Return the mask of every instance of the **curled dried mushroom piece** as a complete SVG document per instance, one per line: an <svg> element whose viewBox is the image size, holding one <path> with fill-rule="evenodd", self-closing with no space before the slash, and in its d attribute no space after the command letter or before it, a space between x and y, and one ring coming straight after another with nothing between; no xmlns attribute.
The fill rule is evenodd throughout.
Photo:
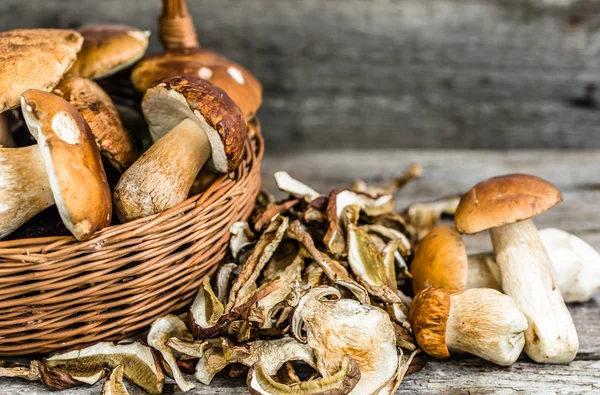
<svg viewBox="0 0 600 395"><path fill-rule="evenodd" d="M130 395L126 388L123 382L123 365L119 365L114 368L103 385L101 395Z"/></svg>
<svg viewBox="0 0 600 395"><path fill-rule="evenodd" d="M355 387L361 376L357 362L346 356L343 360L340 370L328 377L290 385L279 383L273 380L260 363L254 364L248 375L247 383L250 393L254 395L279 395L286 394L309 395L342 395L349 394Z"/></svg>
<svg viewBox="0 0 600 395"><path fill-rule="evenodd" d="M119 365L123 365L125 378L151 394L161 394L164 382L164 376L159 362L151 348L139 342L128 344L115 344L107 342L102 342L83 349L70 351L53 355L45 360L45 366L55 372L78 372L78 377L89 377L104 371L106 367L113 369Z"/></svg>

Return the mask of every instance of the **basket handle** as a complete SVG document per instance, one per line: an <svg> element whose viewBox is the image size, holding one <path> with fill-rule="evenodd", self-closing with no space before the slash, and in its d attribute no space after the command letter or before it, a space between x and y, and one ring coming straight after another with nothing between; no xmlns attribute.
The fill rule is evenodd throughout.
<svg viewBox="0 0 600 395"><path fill-rule="evenodd" d="M192 19L188 11L185 0L162 0L162 12L159 18L159 38L165 49L173 49L194 48L199 46L196 33Z"/></svg>

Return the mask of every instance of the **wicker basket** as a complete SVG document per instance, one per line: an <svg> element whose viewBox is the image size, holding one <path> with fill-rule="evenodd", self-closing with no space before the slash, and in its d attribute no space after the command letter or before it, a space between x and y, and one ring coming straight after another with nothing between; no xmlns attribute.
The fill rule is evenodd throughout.
<svg viewBox="0 0 600 395"><path fill-rule="evenodd" d="M260 167L263 151L263 143L257 121L245 145L244 157L233 178L222 176L206 191L189 199L168 211L132 222L103 229L86 242L78 242L72 237L51 237L0 242L0 356L11 356L47 352L104 340L117 340L126 338L142 330L159 316L182 309L191 302L205 275L212 273L227 251L230 225L249 216L260 187Z"/></svg>

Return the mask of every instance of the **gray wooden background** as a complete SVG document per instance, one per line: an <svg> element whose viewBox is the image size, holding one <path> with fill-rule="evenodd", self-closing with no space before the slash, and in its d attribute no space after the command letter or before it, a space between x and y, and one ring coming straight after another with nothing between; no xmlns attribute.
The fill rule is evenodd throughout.
<svg viewBox="0 0 600 395"><path fill-rule="evenodd" d="M535 148L600 148L600 110L595 96L600 77L600 1L594 0L188 0L203 45L221 52L245 65L258 76L265 86L265 102L260 114L270 152L327 148L474 148L508 149ZM73 27L86 23L124 22L155 32L160 0L0 0L0 30L22 27ZM160 47L154 37L150 51L158 51Z"/></svg>

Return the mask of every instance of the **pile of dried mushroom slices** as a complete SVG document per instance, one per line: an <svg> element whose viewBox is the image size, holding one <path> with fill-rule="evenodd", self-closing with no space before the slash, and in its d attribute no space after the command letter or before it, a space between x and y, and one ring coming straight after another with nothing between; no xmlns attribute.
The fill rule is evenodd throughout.
<svg viewBox="0 0 600 395"><path fill-rule="evenodd" d="M158 318L143 339L128 343L98 343L86 348L59 353L26 366L0 362L0 377L19 377L59 388L96 383L105 377L102 394L127 394L122 377L151 394L162 393L165 376L171 377L184 392L198 385L183 374L193 372L195 380L208 386L215 375L227 369L231 377L246 377L251 394L393 394L406 375L420 370L426 362L425 353L441 359L456 351L467 352L500 365L513 364L524 349L534 361L537 347L543 351L553 348L552 340L563 342L571 339L528 339L528 334L569 329L572 322L537 323L525 317L521 300L501 293L509 279L503 254L488 253L468 256L458 229L469 228L469 216L490 202L486 197L490 183L497 183L512 206L515 190L522 199L539 198L539 194L523 194L518 185L536 183L554 193L545 203L527 204L514 212L485 209L491 214L485 225L509 215L519 217L517 229L529 224L521 217L546 210L561 199L555 187L543 180L524 175L511 175L488 180L475 186L479 201L472 210L468 210L470 191L461 199L451 197L428 203L415 203L401 213L395 212L393 194L421 173L417 164L385 187L372 187L359 180L347 189L335 189L325 196L283 172L275 173L276 185L289 196L281 201L262 191L250 221L232 224L230 250L212 279L206 278L188 312ZM528 282L537 286L536 292L562 293L567 301L584 302L600 291L600 254L580 239L559 229L544 229L526 246L546 249L549 271L558 273L557 287L545 289L532 278ZM443 214L455 215L456 226L437 226ZM574 358L576 347L564 350L556 364ZM526 263L536 266L545 256ZM415 292L414 300L404 293ZM553 311L560 314L560 305Z"/></svg>

